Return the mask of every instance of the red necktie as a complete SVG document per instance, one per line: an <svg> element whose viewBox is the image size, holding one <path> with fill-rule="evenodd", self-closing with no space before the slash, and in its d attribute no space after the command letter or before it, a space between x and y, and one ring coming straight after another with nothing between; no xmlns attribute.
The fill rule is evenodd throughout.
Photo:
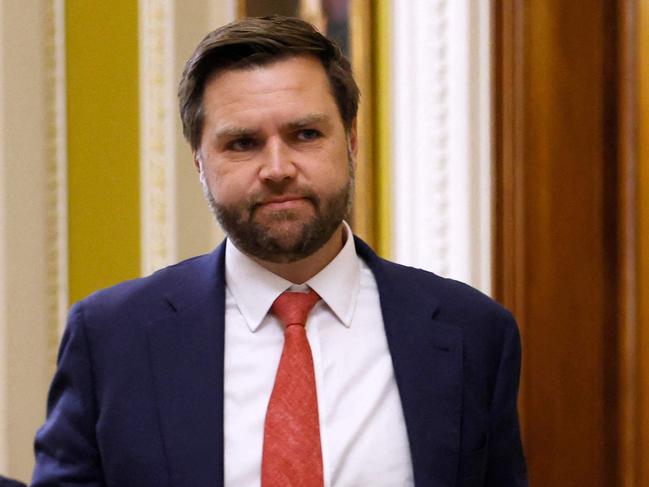
<svg viewBox="0 0 649 487"><path fill-rule="evenodd" d="M309 313L320 297L312 290L308 293L284 292L272 305L271 310L285 325L285 341L268 407L265 421L262 466L262 487L323 487L323 472L318 413L314 371L311 351L306 335L305 324Z"/></svg>

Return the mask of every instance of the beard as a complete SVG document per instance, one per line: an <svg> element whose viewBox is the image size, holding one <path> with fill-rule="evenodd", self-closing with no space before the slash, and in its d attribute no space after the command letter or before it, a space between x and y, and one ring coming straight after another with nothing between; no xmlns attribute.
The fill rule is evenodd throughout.
<svg viewBox="0 0 649 487"><path fill-rule="evenodd" d="M333 192L325 195L320 195L308 190L285 192L292 195L298 194L310 205L313 215L307 218L303 216L302 212L290 209L277 211L260 221L258 213L262 208L260 203L266 196L279 197L284 193L280 191L270 191L263 195L255 195L244 201L229 205L218 203L210 191L202 169L200 178L203 191L209 206L216 219L228 236L239 249L248 255L273 263L289 263L303 259L313 254L329 241L336 230L349 213L352 205L354 181L353 162L349 158L349 176L344 185Z"/></svg>

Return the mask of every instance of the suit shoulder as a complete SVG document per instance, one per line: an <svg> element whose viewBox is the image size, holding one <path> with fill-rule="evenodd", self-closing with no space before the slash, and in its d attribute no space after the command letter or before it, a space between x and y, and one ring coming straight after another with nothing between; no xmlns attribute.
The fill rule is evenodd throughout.
<svg viewBox="0 0 649 487"><path fill-rule="evenodd" d="M516 326L514 318L509 311L493 299L474 287L460 281L440 276L432 272L396 263L382 259L383 266L392 281L405 284L415 292L431 296L440 303L440 312L450 321L498 322L507 326Z"/></svg>
<svg viewBox="0 0 649 487"><path fill-rule="evenodd" d="M201 275L215 273L216 260L213 253L194 257L156 271L150 275L125 281L110 287L96 291L80 301L75 308L83 307L88 312L118 316L122 313L136 314L140 313L155 314L157 309L164 303L163 297L174 293L178 290L197 285Z"/></svg>

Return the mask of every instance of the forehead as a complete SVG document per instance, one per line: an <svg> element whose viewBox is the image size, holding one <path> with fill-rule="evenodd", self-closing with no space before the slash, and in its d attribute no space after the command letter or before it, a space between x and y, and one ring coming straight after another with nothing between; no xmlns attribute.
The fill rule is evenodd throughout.
<svg viewBox="0 0 649 487"><path fill-rule="evenodd" d="M280 59L273 62L254 66L220 71L210 77L205 84L203 100L206 120L217 111L220 116L243 111L253 111L253 113L261 113L265 110L297 109L301 107L306 111L337 109L328 77L320 61L313 56L302 55Z"/></svg>

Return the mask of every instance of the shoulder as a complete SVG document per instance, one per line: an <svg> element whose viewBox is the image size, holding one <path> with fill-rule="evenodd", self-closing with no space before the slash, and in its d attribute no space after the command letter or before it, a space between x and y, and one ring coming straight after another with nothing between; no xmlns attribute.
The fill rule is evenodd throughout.
<svg viewBox="0 0 649 487"><path fill-rule="evenodd" d="M95 292L75 304L71 312L82 313L88 317L108 317L115 322L123 318L151 319L167 311L170 306L175 306L178 302L187 303L194 299L200 299L202 293L209 292L206 288L215 286L220 275L221 247L211 253L191 258L159 270L148 276L129 280Z"/></svg>
<svg viewBox="0 0 649 487"><path fill-rule="evenodd" d="M59 354L70 348L69 344L76 344L73 348L81 346L89 352L96 364L110 364L115 356L124 357L124 363L134 364L145 356L146 336L150 327L174 318L177 311L205 303L223 288L221 271L222 255L220 246L216 251L209 254L192 258L160 270L149 276L131 280L98 291L76 303L70 311Z"/></svg>
<svg viewBox="0 0 649 487"><path fill-rule="evenodd" d="M359 255L368 265L374 274L381 294L391 301L403 300L407 296L416 296L412 301L433 308L435 319L464 328L469 328L479 335L483 332L491 334L502 334L517 333L516 323L510 312L486 294L460 281L443 277L428 271L400 264L380 258L361 241L357 241L357 250Z"/></svg>
<svg viewBox="0 0 649 487"><path fill-rule="evenodd" d="M479 318L493 318L508 321L513 320L510 312L492 298L475 288L465 283L453 279L442 277L431 272L383 260L384 271L394 282L403 283L408 282L408 287L417 293L431 297L439 302L440 311L448 320Z"/></svg>

